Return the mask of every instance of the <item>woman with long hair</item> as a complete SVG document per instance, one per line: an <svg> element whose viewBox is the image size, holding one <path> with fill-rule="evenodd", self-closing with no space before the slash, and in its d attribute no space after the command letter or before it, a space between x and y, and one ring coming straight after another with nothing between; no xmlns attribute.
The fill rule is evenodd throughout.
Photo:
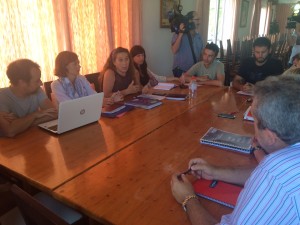
<svg viewBox="0 0 300 225"><path fill-rule="evenodd" d="M124 96L135 93L141 91L140 81L138 72L135 69L133 65L132 59L127 48L118 47L112 51L106 62L102 71L99 78L100 89L102 89L105 97L109 97L116 93L120 93Z"/></svg>
<svg viewBox="0 0 300 225"><path fill-rule="evenodd" d="M131 57L132 57L135 68L139 73L140 78L140 82L143 87L143 92L147 92L146 88L147 89L154 86L159 82L166 82L179 81L179 79L172 76L160 76L156 74L153 73L148 67L146 60L146 55L145 50L142 46L138 45L136 45L131 48L130 53Z"/></svg>

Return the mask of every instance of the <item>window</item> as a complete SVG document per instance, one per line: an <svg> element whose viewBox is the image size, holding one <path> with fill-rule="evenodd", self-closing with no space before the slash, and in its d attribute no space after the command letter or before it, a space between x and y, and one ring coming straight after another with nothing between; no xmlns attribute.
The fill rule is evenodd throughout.
<svg viewBox="0 0 300 225"><path fill-rule="evenodd" d="M54 21L54 17L52 1L38 1L40 0L32 1L1 1L0 8L0 31L1 35L0 42L1 49L0 54L0 87L4 87L10 85L6 75L6 68L9 63L19 58L29 58L38 63L42 69L42 79L46 81L46 76L53 73L54 58L56 53L58 52L58 47L56 37L56 30Z"/></svg>
<svg viewBox="0 0 300 225"><path fill-rule="evenodd" d="M6 68L9 63L19 58L28 58L38 63L41 67L43 82L56 79L53 74L55 57L61 51L67 50L76 52L79 56L82 68L81 69L82 74L92 73L100 71L112 49L118 46L122 46L128 48L134 43L140 43L140 0L112 0L108 1L104 0L90 0L86 1L76 0L2 0L0 6L0 31L1 35L0 42L1 49L0 54L0 88L9 86L9 82L6 75Z"/></svg>
<svg viewBox="0 0 300 225"><path fill-rule="evenodd" d="M227 44L227 39L232 39L233 37L234 26L235 16L235 7L236 1L234 0L210 0L209 22L208 31L208 36L207 38L208 42L213 42L219 45L219 41L222 40L223 44L223 46L226 50Z"/></svg>

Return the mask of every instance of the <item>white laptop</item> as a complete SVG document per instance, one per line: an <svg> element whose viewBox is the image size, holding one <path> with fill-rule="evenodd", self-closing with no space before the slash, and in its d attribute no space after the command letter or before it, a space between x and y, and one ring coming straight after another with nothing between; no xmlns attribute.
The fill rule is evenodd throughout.
<svg viewBox="0 0 300 225"><path fill-rule="evenodd" d="M38 125L40 127L54 133L59 134L63 133L68 131L88 124L99 120L101 115L102 106L104 94L103 93L99 93L76 99L62 102L59 105L58 115L58 119L43 123Z"/></svg>

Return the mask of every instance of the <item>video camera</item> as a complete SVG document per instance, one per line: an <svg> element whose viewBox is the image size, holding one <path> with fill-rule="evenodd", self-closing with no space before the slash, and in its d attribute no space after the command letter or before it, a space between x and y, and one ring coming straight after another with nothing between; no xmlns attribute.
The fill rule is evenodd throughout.
<svg viewBox="0 0 300 225"><path fill-rule="evenodd" d="M168 13L168 17L170 25L171 32L175 32L177 35L180 31L180 25L182 22L185 26L184 34L196 28L196 26L194 22L190 22L193 18L193 14L194 13L190 12L186 15L185 16L181 14L182 9L183 9L182 5L179 4L176 8L176 5L173 10Z"/></svg>

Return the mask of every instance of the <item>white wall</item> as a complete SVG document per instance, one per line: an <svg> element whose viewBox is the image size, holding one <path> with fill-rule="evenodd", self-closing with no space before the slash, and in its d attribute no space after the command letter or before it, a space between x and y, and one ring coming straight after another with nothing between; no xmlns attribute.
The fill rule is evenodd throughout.
<svg viewBox="0 0 300 225"><path fill-rule="evenodd" d="M142 41L141 45L146 49L148 67L155 73L159 75L171 75L172 71L173 55L171 51L171 40L173 33L167 28L160 28L160 0L142 0ZM196 0L180 0L183 7L182 15L184 15L188 12L194 10L196 5Z"/></svg>

